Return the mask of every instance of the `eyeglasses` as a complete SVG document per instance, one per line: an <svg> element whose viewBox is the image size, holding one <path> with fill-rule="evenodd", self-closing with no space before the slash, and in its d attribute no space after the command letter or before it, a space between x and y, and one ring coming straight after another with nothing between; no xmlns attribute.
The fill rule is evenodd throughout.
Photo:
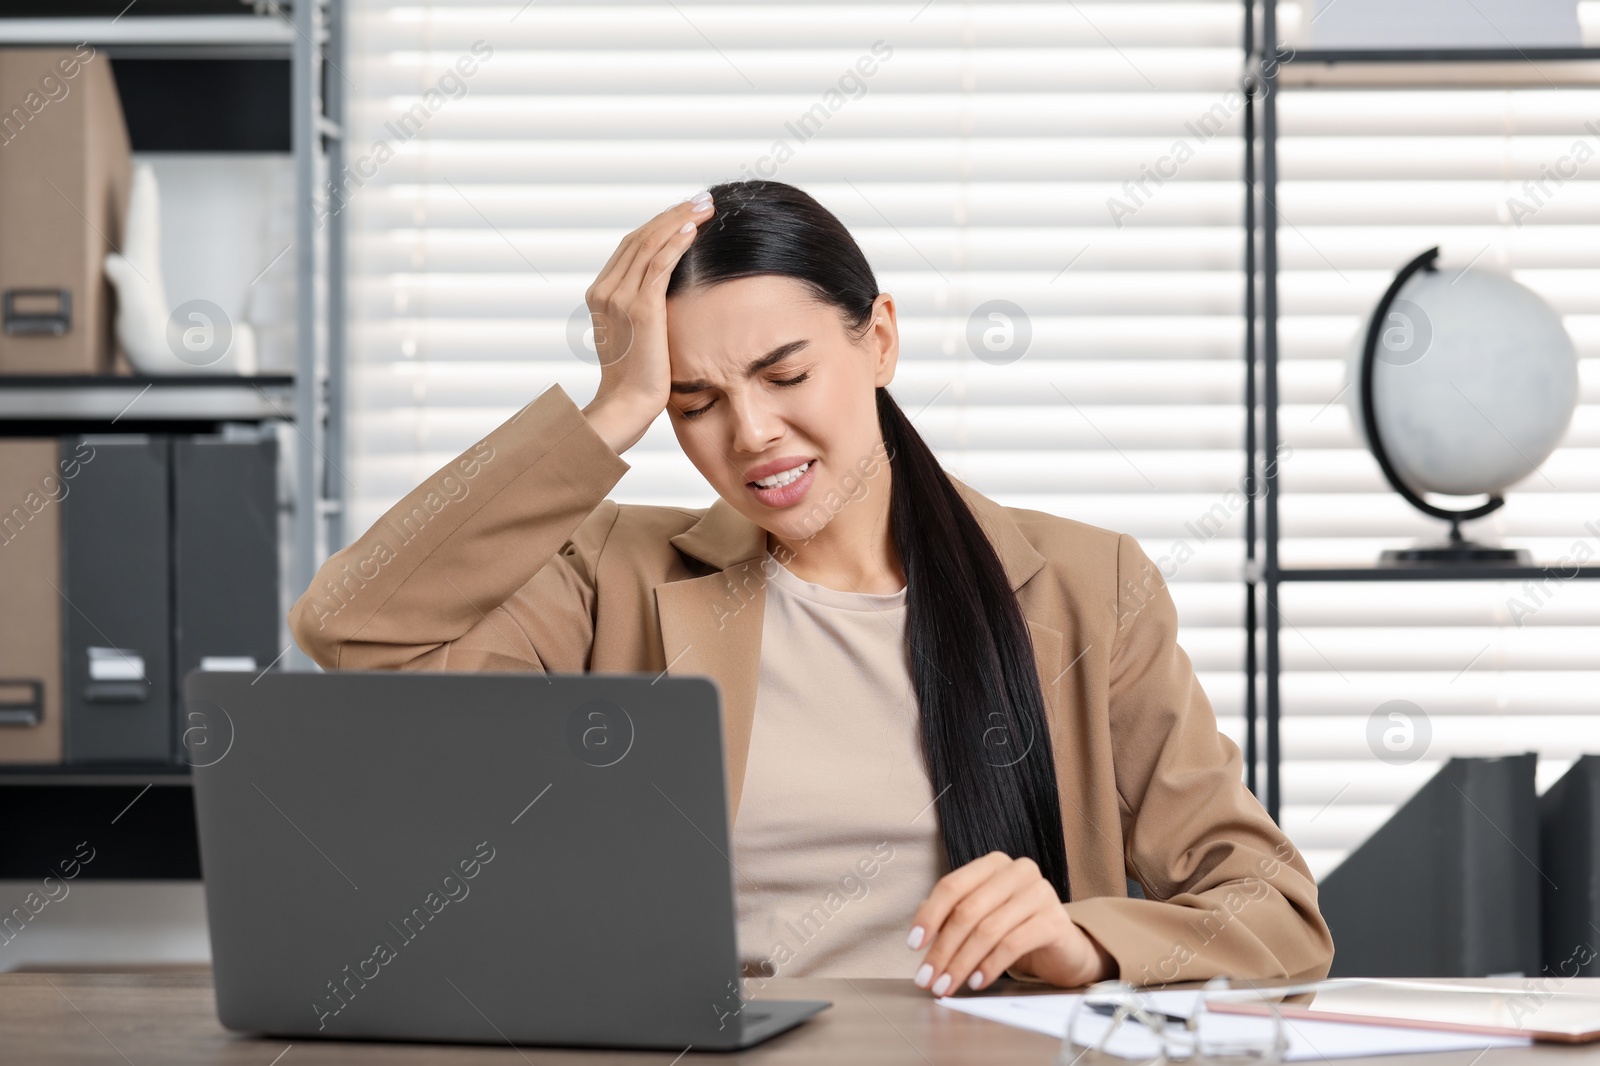
<svg viewBox="0 0 1600 1066"><path fill-rule="evenodd" d="M1126 1066L1130 1061L1155 1066L1178 1062L1188 1066L1275 1066L1283 1062L1288 1044L1287 1027L1276 1009L1267 1014L1223 1013L1208 1008L1221 992L1231 991L1236 999L1238 989L1225 978L1214 978L1199 990L1149 992L1122 981L1104 981L1089 988L1073 1010L1056 1060L1057 1066Z"/></svg>

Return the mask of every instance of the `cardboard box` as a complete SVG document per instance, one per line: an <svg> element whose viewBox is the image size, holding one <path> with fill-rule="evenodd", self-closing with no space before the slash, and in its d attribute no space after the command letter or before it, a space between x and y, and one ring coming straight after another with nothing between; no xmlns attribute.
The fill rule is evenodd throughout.
<svg viewBox="0 0 1600 1066"><path fill-rule="evenodd" d="M58 439L0 439L0 602L6 606L0 613L0 763L61 763L63 756L62 644L62 599L56 587L62 583L61 532L61 501L73 485L60 464L63 457Z"/></svg>
<svg viewBox="0 0 1600 1066"><path fill-rule="evenodd" d="M127 360L118 358L113 337L114 297L102 265L107 252L117 249L124 231L131 176L130 142L109 59L86 44L73 49L49 48L0 49L0 235L0 374L93 374L129 371Z"/></svg>

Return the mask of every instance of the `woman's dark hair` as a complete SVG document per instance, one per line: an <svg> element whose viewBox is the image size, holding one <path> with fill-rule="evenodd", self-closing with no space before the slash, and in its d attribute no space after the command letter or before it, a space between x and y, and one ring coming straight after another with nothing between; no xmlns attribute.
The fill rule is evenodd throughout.
<svg viewBox="0 0 1600 1066"><path fill-rule="evenodd" d="M969 507L886 387L875 389L879 422L891 469L890 532L907 580L907 638L926 766L936 795L940 833L952 870L991 851L1032 858L1063 901L1070 897L1052 744L1029 631L1001 561ZM838 309L850 334L864 337L879 288L865 256L841 221L809 195L788 183L747 179L710 186L716 212L682 256L669 280L666 295L749 276L778 275L801 281L816 298Z"/></svg>

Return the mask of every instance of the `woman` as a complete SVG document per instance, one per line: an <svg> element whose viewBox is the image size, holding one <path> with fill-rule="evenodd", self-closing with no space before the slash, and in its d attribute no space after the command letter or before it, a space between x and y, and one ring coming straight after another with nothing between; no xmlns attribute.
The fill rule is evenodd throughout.
<svg viewBox="0 0 1600 1066"><path fill-rule="evenodd" d="M908 976L935 995L989 985L1003 973L1070 988L1112 977L1147 985L1215 976L1322 978L1333 948L1305 862L1242 784L1239 749L1217 732L1213 711L1176 639L1176 610L1160 574L1132 537L1046 513L1000 506L946 474L887 390L899 357L895 306L841 222L802 191L775 181L715 185L628 234L587 291L603 373L594 399L581 410L555 385L402 500L360 539L331 557L289 615L297 642L324 668L651 672L715 677L722 696L744 975ZM621 458L665 409L683 450L720 497L705 510L618 504L604 496L631 466Z"/></svg>

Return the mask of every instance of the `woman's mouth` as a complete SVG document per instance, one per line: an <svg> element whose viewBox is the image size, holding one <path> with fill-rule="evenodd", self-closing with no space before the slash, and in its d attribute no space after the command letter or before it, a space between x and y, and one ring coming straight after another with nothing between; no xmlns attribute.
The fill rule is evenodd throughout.
<svg viewBox="0 0 1600 1066"><path fill-rule="evenodd" d="M793 468L752 482L747 482L746 486L760 502L769 507L780 508L791 506L803 498L814 479L817 463L813 458Z"/></svg>

